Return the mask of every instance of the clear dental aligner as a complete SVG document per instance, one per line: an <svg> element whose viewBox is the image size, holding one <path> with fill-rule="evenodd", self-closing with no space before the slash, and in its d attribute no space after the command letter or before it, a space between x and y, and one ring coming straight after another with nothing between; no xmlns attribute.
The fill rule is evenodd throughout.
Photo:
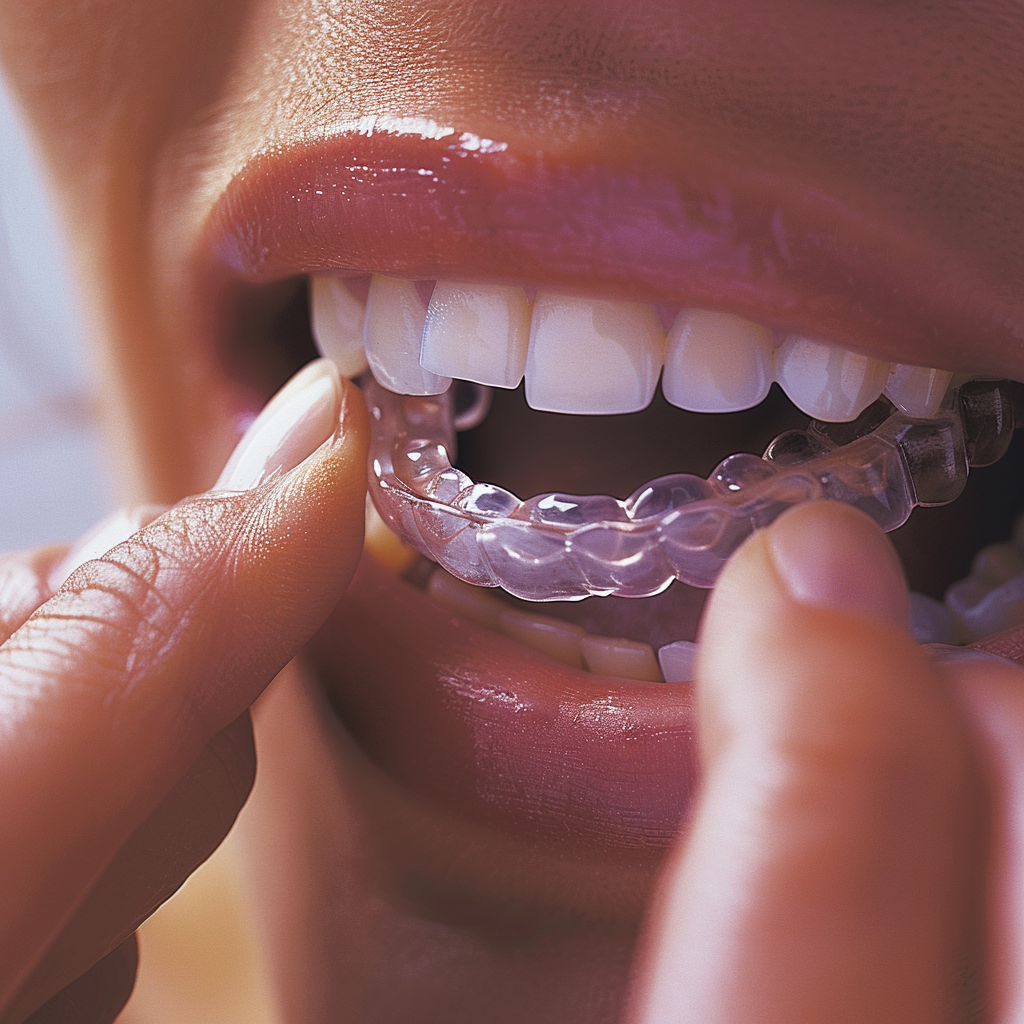
<svg viewBox="0 0 1024 1024"><path fill-rule="evenodd" d="M706 480L691 474L673 474L648 482L623 501L604 495L545 494L524 500L493 484L477 483L452 465L457 455L453 388L435 397L393 394L367 375L361 381L373 421L369 476L370 494L381 516L403 540L459 578L477 586L500 587L520 598L533 601L578 600L590 596L646 597L663 591L675 579L702 588L711 587L725 562L745 538L797 503L822 498L844 501L865 510L886 532L903 525L916 505L931 506L952 502L964 488L970 466L988 466L1005 454L1018 418L1018 387L1007 381L968 381L950 389L939 411L929 418L911 418L880 398L851 423L811 422L806 430L788 430L773 441L762 456L742 453L726 457Z"/></svg>

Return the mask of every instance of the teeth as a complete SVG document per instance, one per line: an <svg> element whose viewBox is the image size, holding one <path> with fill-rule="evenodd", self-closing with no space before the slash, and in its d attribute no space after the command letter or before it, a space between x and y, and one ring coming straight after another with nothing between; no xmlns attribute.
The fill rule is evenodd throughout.
<svg viewBox="0 0 1024 1024"><path fill-rule="evenodd" d="M579 298L541 290L535 298L526 370L526 399L531 408L553 412L607 415L634 412L646 408L653 396L663 359L664 334L651 305Z"/></svg>
<svg viewBox="0 0 1024 1024"><path fill-rule="evenodd" d="M648 644L623 638L602 637L588 634L582 638L580 645L585 667L594 674L661 683L663 679L652 647Z"/></svg>
<svg viewBox="0 0 1024 1024"><path fill-rule="evenodd" d="M700 310L683 310L676 319L668 335L662 391L668 402L686 410L705 413L737 411L757 406L766 396L772 383L772 335L767 328L744 319L724 313Z"/></svg>
<svg viewBox="0 0 1024 1024"><path fill-rule="evenodd" d="M395 392L410 395L431 395L443 393L451 383L450 378L432 373L420 367L420 350L428 306L412 281L373 275L367 301L364 339L368 364L374 376L381 385Z"/></svg>
<svg viewBox="0 0 1024 1024"><path fill-rule="evenodd" d="M663 394L670 403L691 411L707 413L737 411L758 405L768 393L773 377L798 407L815 419L836 423L854 421L883 391L906 416L928 418L938 410L953 377L950 372L904 364L890 365L814 338L791 334L773 354L771 332L764 326L717 310L681 310L666 337L652 305L578 297L541 289L531 306L522 287L438 281L428 304L415 282L374 274L365 306L348 281L324 274L311 281L313 334L322 352L335 361L343 375L356 376L368 365L379 382L393 392L410 395L440 395L455 378L490 386L516 388L525 375L527 404L538 410L575 414L611 415L639 411L650 403L664 362Z"/></svg>
<svg viewBox="0 0 1024 1024"><path fill-rule="evenodd" d="M581 627L550 617L533 615L509 608L502 611L498 618L497 627L504 634L530 648L576 668L583 668L581 642L587 634Z"/></svg>
<svg viewBox="0 0 1024 1024"><path fill-rule="evenodd" d="M952 377L952 372L903 364L895 364L890 372L885 390L886 395L896 407L909 416L922 418L932 416L938 410Z"/></svg>
<svg viewBox="0 0 1024 1024"><path fill-rule="evenodd" d="M887 382L890 365L819 340L791 334L782 344L775 355L775 378L792 402L811 417L832 422L846 422L856 419L864 409L878 398Z"/></svg>
<svg viewBox="0 0 1024 1024"><path fill-rule="evenodd" d="M365 303L353 292L344 279L327 275L317 275L312 278L310 300L312 333L320 353L334 361L342 377L356 377L366 371L367 363L364 342Z"/></svg>
<svg viewBox="0 0 1024 1024"><path fill-rule="evenodd" d="M585 668L595 674L655 682L663 680L651 645L620 638L609 638L587 634L583 628L556 618L521 612L479 588L463 582L438 567L431 575L427 584L427 594L432 600L453 612L478 624L497 631L532 649L577 669Z"/></svg>
<svg viewBox="0 0 1024 1024"><path fill-rule="evenodd" d="M1024 574L1024 558L1013 543L1001 543L986 546L979 551L973 560L970 576L995 586L999 585L1016 576Z"/></svg>
<svg viewBox="0 0 1024 1024"><path fill-rule="evenodd" d="M695 679L695 665L697 653L697 643L683 640L660 647L657 655L662 674L666 682L686 682Z"/></svg>
<svg viewBox="0 0 1024 1024"><path fill-rule="evenodd" d="M448 281L437 281L427 312L420 361L423 368L435 374L503 388L517 388L525 372L530 329L530 308L523 289L516 287L462 284Z"/></svg>
<svg viewBox="0 0 1024 1024"><path fill-rule="evenodd" d="M958 642L958 629L952 613L946 605L926 595L916 592L911 592L909 598L912 636L919 643L940 643L953 645Z"/></svg>
<svg viewBox="0 0 1024 1024"><path fill-rule="evenodd" d="M500 616L507 607L502 601L483 590L457 579L441 569L436 569L431 575L427 585L427 593L434 601L461 616L486 627L496 629Z"/></svg>
<svg viewBox="0 0 1024 1024"><path fill-rule="evenodd" d="M365 502L365 548L380 563L389 568L398 575L405 573L420 556L416 550L406 545L390 528L381 517L368 493Z"/></svg>
<svg viewBox="0 0 1024 1024"><path fill-rule="evenodd" d="M945 601L957 625L961 643L971 643L1001 631L1024 623L1024 575L1014 577L998 585L968 577L953 584L946 590Z"/></svg>

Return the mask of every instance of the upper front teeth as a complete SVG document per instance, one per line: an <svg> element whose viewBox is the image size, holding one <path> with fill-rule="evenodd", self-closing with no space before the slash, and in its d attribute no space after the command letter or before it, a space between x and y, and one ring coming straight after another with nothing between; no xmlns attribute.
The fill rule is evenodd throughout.
<svg viewBox="0 0 1024 1024"><path fill-rule="evenodd" d="M368 364L376 379L384 386L398 393L413 395L430 395L443 393L451 385L451 378L433 373L421 365L421 348L428 308L413 281L373 275L366 305L364 339Z"/></svg>
<svg viewBox="0 0 1024 1024"><path fill-rule="evenodd" d="M421 366L433 373L502 388L516 388L522 380L527 360L531 316L529 303L521 287L464 284L448 281L437 281L427 311L420 353Z"/></svg>
<svg viewBox="0 0 1024 1024"><path fill-rule="evenodd" d="M354 377L363 373L367 368L364 334L366 306L344 280L333 276L320 275L313 278L311 285L311 328L322 354L332 359L343 376Z"/></svg>
<svg viewBox="0 0 1024 1024"><path fill-rule="evenodd" d="M526 400L531 407L544 411L584 414L611 414L635 412L647 407L654 394L663 360L664 334L652 306L574 297L548 291L539 291L534 302L526 370Z"/></svg>
<svg viewBox="0 0 1024 1024"><path fill-rule="evenodd" d="M840 423L856 419L883 392L907 415L926 418L937 412L952 377L947 371L882 362L819 339L790 335L777 344L765 326L721 312L683 309L666 334L652 305L581 297L540 289L531 305L521 287L438 281L427 302L428 285L374 274L365 304L347 281L323 274L312 281L312 332L323 354L333 359L345 375L356 376L367 364L380 384L400 394L429 395L444 392L453 377L504 388L516 388L525 375L527 403L540 410L581 414L612 414L641 410L650 402L663 366L662 391L670 403L695 412L727 412L749 408L761 402L775 379L795 405L814 419Z"/></svg>
<svg viewBox="0 0 1024 1024"><path fill-rule="evenodd" d="M773 341L771 332L765 327L729 314L699 310L683 310L677 317L669 332L662 388L665 398L674 405L696 412L740 411L758 405L766 397L773 378Z"/></svg>

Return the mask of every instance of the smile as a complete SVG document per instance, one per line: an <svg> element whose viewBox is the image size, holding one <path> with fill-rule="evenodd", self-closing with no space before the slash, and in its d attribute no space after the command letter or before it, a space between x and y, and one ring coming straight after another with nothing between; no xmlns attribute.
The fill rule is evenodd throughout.
<svg viewBox="0 0 1024 1024"><path fill-rule="evenodd" d="M674 682L690 678L695 637L682 635L657 650L638 640L590 635L578 625L478 600L451 577L479 587L497 587L525 601L548 602L611 596L645 598L660 594L676 580L697 588L709 588L727 559L749 534L797 503L822 497L848 502L866 510L887 532L904 525L915 505L938 506L958 498L971 468L991 465L1004 455L1014 433L1016 389L1007 381L966 381L934 368L887 364L799 334L778 337L761 325L727 314L579 297L540 289L531 298L516 286L319 275L311 283L311 323L318 347L351 377L373 371L364 383L373 425L369 483L374 506L399 539L441 567L426 586L435 599L566 663L606 675ZM663 394L674 406L700 413L740 412L763 402L774 379L798 409L812 418L807 430L789 429L773 439L761 457L743 453L726 456L707 479L681 472L644 483L627 498L552 492L524 500L495 484L475 482L455 466L457 431L477 427L491 406L491 387L514 389L525 379L525 404L536 410L581 416L637 413L651 404L660 375ZM994 566L1004 549L987 547L974 574L952 586L945 606L915 594L919 639L946 643L969 640L1018 624L1020 578ZM978 586L992 575L1002 586Z"/></svg>
<svg viewBox="0 0 1024 1024"><path fill-rule="evenodd" d="M721 567L746 537L796 503L826 497L858 505L895 536L911 576L915 633L922 642L965 643L1019 624L1024 561L1007 539L1017 499L1000 500L998 519L952 548L937 541L947 509L976 509L975 484L989 495L1015 432L1022 375L1013 319L996 296L986 306L971 271L894 223L870 219L797 182L708 160L666 176L634 165L578 167L522 158L500 144L466 148L464 133L411 134L368 126L364 132L253 159L233 181L207 223L205 272L229 314L220 353L234 379L252 379L255 360L295 366L321 352L362 384L372 418L366 558L346 598L310 648L333 708L365 754L404 786L464 816L528 834L587 837L631 848L667 843L692 794L691 683L701 610Z"/></svg>

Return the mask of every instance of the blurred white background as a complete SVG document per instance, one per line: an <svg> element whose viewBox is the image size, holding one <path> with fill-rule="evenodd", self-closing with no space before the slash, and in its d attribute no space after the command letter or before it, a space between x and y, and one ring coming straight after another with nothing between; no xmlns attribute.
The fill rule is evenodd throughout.
<svg viewBox="0 0 1024 1024"><path fill-rule="evenodd" d="M109 510L113 503L111 478L97 430L81 335L57 229L35 163L9 99L0 80L0 552L74 538Z"/></svg>

